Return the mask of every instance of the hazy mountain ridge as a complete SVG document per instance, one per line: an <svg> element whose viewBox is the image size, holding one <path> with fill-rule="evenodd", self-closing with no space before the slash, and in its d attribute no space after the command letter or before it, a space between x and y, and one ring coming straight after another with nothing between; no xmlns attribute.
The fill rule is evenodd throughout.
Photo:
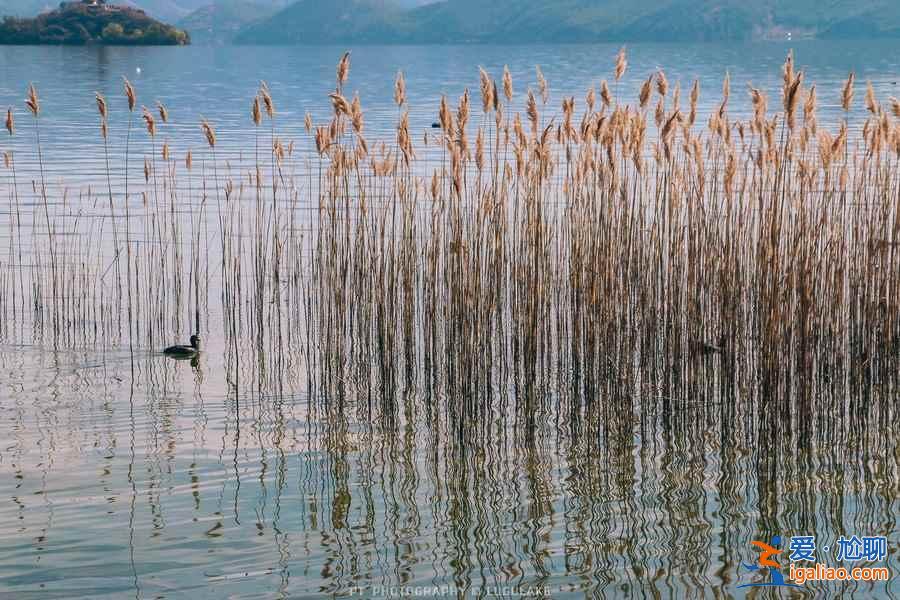
<svg viewBox="0 0 900 600"><path fill-rule="evenodd" d="M766 2L749 2L745 0L576 0L446 0L406 10L396 3L378 0L342 0L324 3L313 0L300 0L284 10L243 30L236 38L239 43L284 44L359 43L513 43L623 41L702 41L797 37L900 37L900 3L893 0L836 0L827 5L815 0L770 0Z"/></svg>
<svg viewBox="0 0 900 600"><path fill-rule="evenodd" d="M192 12L177 22L179 27L190 32L194 43L205 44L220 44L229 43L243 29L253 23L264 20L277 12L286 5L288 1L266 2L259 0L218 0Z"/></svg>
<svg viewBox="0 0 900 600"><path fill-rule="evenodd" d="M359 43L511 43L623 41L700 41L798 37L841 38L868 37L900 37L900 0L768 0L755 2L746 0L520 0L274 0L126 0L154 17L179 24L201 43L298 44ZM58 5L47 0L0 0L0 14L33 15Z"/></svg>

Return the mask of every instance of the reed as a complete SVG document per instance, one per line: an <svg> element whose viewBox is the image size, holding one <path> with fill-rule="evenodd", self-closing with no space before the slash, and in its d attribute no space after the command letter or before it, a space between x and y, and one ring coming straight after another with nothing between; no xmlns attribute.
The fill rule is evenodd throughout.
<svg viewBox="0 0 900 600"><path fill-rule="evenodd" d="M605 81L587 91L582 108L574 96L551 102L550 84L537 68L535 90L526 90L523 113L516 112L512 74L479 71L480 116L466 89L453 110L445 97L438 107L440 130L420 144L411 124L405 79L399 72L393 85L398 120L392 140L367 140L362 99L351 90L349 53L338 62L329 120L316 124L308 113L303 122L310 155L299 158L275 128L275 102L264 82L250 104L250 121L257 131L252 163L233 167L218 160L216 129L204 118L199 131L209 150L196 187L191 152L185 158L186 193L163 143L164 179L157 180L156 116L147 108L141 112L152 144L143 194L162 194L140 219L159 250L143 249L126 233L129 344L150 346L180 321L165 299L181 295L181 269L191 273L195 332L200 332L201 305L221 316L231 382L246 364L259 388L300 382L327 411L357 410L367 418L392 418L403 395L413 391L461 437L494 412L514 415L526 436L558 409L571 416L593 414L601 397L634 411L648 397L674 411L700 399L772 403L797 394L812 404L822 388L868 389L874 395L896 394L900 359L900 198L900 126L896 99L884 111L868 86L864 122L851 123L854 76L839 90L845 118L832 130L816 119L818 91L787 57L780 100L770 108L768 91L751 87L733 97L728 74L704 124L698 121L701 87L693 81L686 103L661 69L647 75L632 101L620 96L618 85L628 65L623 49L614 62L615 93ZM121 301L108 310L93 245L73 243L66 253L82 266L63 268L50 243L51 287L81 301L43 305L44 276L32 270L35 313L77 324L99 318L101 331L122 314ZM203 236L207 196L217 199L208 217L219 225L217 249ZM260 157L258 129L269 119L269 158ZM192 207L189 224L176 223L175 199ZM731 105L746 101L751 109L747 119L733 117ZM190 230L190 256L179 252L183 227ZM107 197L115 221L112 177L107 166ZM136 107L136 91L126 80L130 116ZM104 141L108 109L97 95ZM297 221L301 204L312 208L308 222ZM210 252L218 266L210 284ZM209 297L210 287L221 289L217 302ZM159 124L170 120L160 103ZM152 334L139 338L130 326Z"/></svg>

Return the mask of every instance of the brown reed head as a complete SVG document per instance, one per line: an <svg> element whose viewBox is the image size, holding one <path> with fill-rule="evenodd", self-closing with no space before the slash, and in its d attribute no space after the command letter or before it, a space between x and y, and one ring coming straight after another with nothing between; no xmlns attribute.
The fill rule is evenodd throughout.
<svg viewBox="0 0 900 600"><path fill-rule="evenodd" d="M536 66L536 75L538 86L539 91L542 99L542 103L545 104L549 101L549 87L547 82L540 67L541 66Z"/></svg>
<svg viewBox="0 0 900 600"><path fill-rule="evenodd" d="M688 121L688 127L693 127L696 120L697 112L697 107L699 98L700 90L699 80L695 79L692 86L690 94L690 103Z"/></svg>
<svg viewBox="0 0 900 600"><path fill-rule="evenodd" d="M440 126L445 135L451 135L453 125L452 116L445 96L442 96L439 111L439 116Z"/></svg>
<svg viewBox="0 0 900 600"><path fill-rule="evenodd" d="M529 89L526 105L526 113L531 124L533 137L536 137L536 133L538 128L539 116L536 99L532 91Z"/></svg>
<svg viewBox="0 0 900 600"><path fill-rule="evenodd" d="M14 134L15 129L13 113L11 107L7 110L5 122L5 126L10 136Z"/></svg>
<svg viewBox="0 0 900 600"><path fill-rule="evenodd" d="M656 77L657 90L660 96L665 97L667 93L669 86L666 76L663 70L658 70Z"/></svg>
<svg viewBox="0 0 900 600"><path fill-rule="evenodd" d="M405 164L408 166L415 155L413 150L412 139L409 133L409 115L408 111L404 111L400 119L397 130L397 138L398 146L403 154Z"/></svg>
<svg viewBox="0 0 900 600"><path fill-rule="evenodd" d="M588 91L585 98L585 102L589 112L593 112L596 100L596 89L592 86Z"/></svg>
<svg viewBox="0 0 900 600"><path fill-rule="evenodd" d="M161 102L157 100L156 104L159 115L162 123L167 124L169 121L169 113L167 107Z"/></svg>
<svg viewBox="0 0 900 600"><path fill-rule="evenodd" d="M849 111L852 104L854 93L855 73L851 71L843 87L841 97L841 105L844 111Z"/></svg>
<svg viewBox="0 0 900 600"><path fill-rule="evenodd" d="M892 109L893 115L898 118L900 118L900 101L895 97L891 97L890 102Z"/></svg>
<svg viewBox="0 0 900 600"><path fill-rule="evenodd" d="M208 143L209 147L214 149L216 145L216 138L215 131L212 125L204 118L201 121L201 129Z"/></svg>
<svg viewBox="0 0 900 600"><path fill-rule="evenodd" d="M504 66L502 81L504 95L508 102L512 100L514 94L513 85L513 81L508 66Z"/></svg>
<svg viewBox="0 0 900 600"><path fill-rule="evenodd" d="M98 92L95 92L95 97L98 110L102 120L106 120L108 117L108 110L106 101L103 95Z"/></svg>
<svg viewBox="0 0 900 600"><path fill-rule="evenodd" d="M654 76L652 73L642 85L639 94L639 105L641 110L645 110L649 102L652 90L652 87Z"/></svg>
<svg viewBox="0 0 900 600"><path fill-rule="evenodd" d="M487 113L491 110L493 106L492 83L489 74L481 67L479 67L480 90L483 112Z"/></svg>
<svg viewBox="0 0 900 600"><path fill-rule="evenodd" d="M796 119L796 110L798 105L800 94L800 88L803 78L803 72L798 72L795 77L792 73L793 80L791 84L785 89L784 104L785 113L789 129L794 130Z"/></svg>
<svg viewBox="0 0 900 600"><path fill-rule="evenodd" d="M351 106L344 96L337 93L333 93L328 95L332 101L332 103L335 115L339 117L342 116L351 116Z"/></svg>
<svg viewBox="0 0 900 600"><path fill-rule="evenodd" d="M470 96L468 88L466 88L458 103L457 116L457 122L461 135L465 134L465 128L469 120L470 109L469 111L470 103Z"/></svg>
<svg viewBox="0 0 900 600"><path fill-rule="evenodd" d="M279 163L283 162L285 155L285 150L282 141L277 138L273 142L273 154Z"/></svg>
<svg viewBox="0 0 900 600"><path fill-rule="evenodd" d="M336 77L339 91L348 79L350 66L350 50L344 53L337 66L336 73Z"/></svg>
<svg viewBox="0 0 900 600"><path fill-rule="evenodd" d="M404 76L402 71L398 71L395 82L394 91L394 100L398 107L402 107L406 101L406 88Z"/></svg>
<svg viewBox="0 0 900 600"><path fill-rule="evenodd" d="M602 80L600 87L600 94L601 100L604 106L608 108L612 103L612 99L610 90L606 80Z"/></svg>
<svg viewBox="0 0 900 600"><path fill-rule="evenodd" d="M258 95L254 97L251 109L251 117L253 122L255 126L259 126L261 122L261 115L260 100Z"/></svg>
<svg viewBox="0 0 900 600"><path fill-rule="evenodd" d="M879 107L876 99L874 90L871 81L867 81L866 98L865 96L866 107L869 112L873 114L877 114L879 110Z"/></svg>
<svg viewBox="0 0 900 600"><path fill-rule="evenodd" d="M805 103L804 101L804 122L809 123L814 122L817 103L816 86L814 83L807 92Z"/></svg>
<svg viewBox="0 0 900 600"><path fill-rule="evenodd" d="M28 95L25 102L27 107L32 114L35 118L39 116L40 110L40 103L36 89L34 85L30 83L28 91Z"/></svg>
<svg viewBox="0 0 900 600"><path fill-rule="evenodd" d="M310 133L313 127L313 122L311 114L307 111L304 118L304 127L307 133Z"/></svg>
<svg viewBox="0 0 900 600"><path fill-rule="evenodd" d="M123 77L124 83L124 91L128 104L129 111L133 112L136 107L136 93L135 89L131 83L127 78Z"/></svg>
<svg viewBox="0 0 900 600"><path fill-rule="evenodd" d="M363 112L361 106L361 102L358 93L355 94L350 107L350 112L352 127L357 134L361 134L363 132L364 124Z"/></svg>
<svg viewBox="0 0 900 600"><path fill-rule="evenodd" d="M192 153L189 149L185 156L185 167L189 172L192 168L193 162L192 157Z"/></svg>
<svg viewBox="0 0 900 600"><path fill-rule="evenodd" d="M783 86L786 91L794 82L795 75L794 74L794 63L793 50L789 50L786 60L782 67L783 81L784 82Z"/></svg>
<svg viewBox="0 0 900 600"><path fill-rule="evenodd" d="M142 117L145 122L146 128L148 133L151 137L155 137L156 133L156 123L154 118L152 114L146 106L142 106Z"/></svg>
<svg viewBox="0 0 900 600"><path fill-rule="evenodd" d="M627 65L626 50L623 46L619 51L616 57L615 68L615 80L618 82L627 70Z"/></svg>
<svg viewBox="0 0 900 600"><path fill-rule="evenodd" d="M261 99L267 116L270 119L274 118L275 112L274 103L266 81L262 81L260 84L259 94L258 95Z"/></svg>

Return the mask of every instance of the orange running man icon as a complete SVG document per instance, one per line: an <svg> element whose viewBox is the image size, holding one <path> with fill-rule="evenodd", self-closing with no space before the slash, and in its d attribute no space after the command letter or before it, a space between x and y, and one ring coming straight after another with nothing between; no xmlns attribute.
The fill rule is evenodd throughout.
<svg viewBox="0 0 900 600"><path fill-rule="evenodd" d="M781 551L763 542L757 541L752 541L751 544L761 549L762 551L759 556L759 561L758 559L759 566L765 566L777 568L781 566L775 561L770 558L770 557L781 553Z"/></svg>
<svg viewBox="0 0 900 600"><path fill-rule="evenodd" d="M760 541L751 541L751 544L761 550L757 563L754 565L749 565L745 563L740 564L751 573L767 567L769 577L769 581L748 582L737 586L738 588L755 587L801 587L795 584L786 583L780 569L780 565L771 558L783 552L777 548L781 544L781 540L780 536L776 535L771 538L771 545Z"/></svg>

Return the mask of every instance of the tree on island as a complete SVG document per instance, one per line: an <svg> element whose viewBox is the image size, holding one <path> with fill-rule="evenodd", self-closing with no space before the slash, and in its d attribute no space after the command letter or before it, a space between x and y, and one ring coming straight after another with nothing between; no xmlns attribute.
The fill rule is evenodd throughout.
<svg viewBox="0 0 900 600"><path fill-rule="evenodd" d="M0 44L59 44L76 45L99 44L132 45L185 45L191 42L186 32L153 19L142 10L133 7L109 4L104 0L78 0L59 4L59 8L30 19L5 17L0 25Z"/></svg>

